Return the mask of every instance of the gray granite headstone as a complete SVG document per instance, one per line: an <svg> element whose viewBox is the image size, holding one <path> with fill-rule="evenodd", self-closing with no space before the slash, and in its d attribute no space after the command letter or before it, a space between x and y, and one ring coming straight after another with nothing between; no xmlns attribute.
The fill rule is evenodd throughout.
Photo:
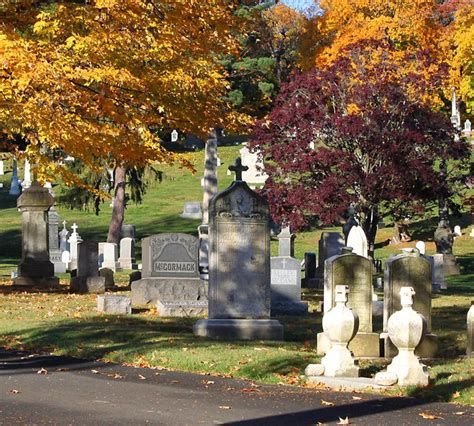
<svg viewBox="0 0 474 426"><path fill-rule="evenodd" d="M333 256L341 254L341 249L345 246L344 239L340 233L334 232L323 232L319 241L318 262L317 276L319 280L319 287L323 287L324 276L325 260Z"/></svg>
<svg viewBox="0 0 474 426"><path fill-rule="evenodd" d="M336 286L341 285L345 285L349 287L348 301L347 306L353 310L359 316L359 327L357 335L349 344L349 349L358 357L379 357L379 334L373 333L372 320L372 313L373 289L372 285L373 271L372 261L369 259L351 252L353 248L344 248L341 254L331 257L325 261L324 290L324 312L327 312L335 306L335 298ZM318 354L326 353L330 348L330 343L324 333L318 333Z"/></svg>
<svg viewBox="0 0 474 426"><path fill-rule="evenodd" d="M272 316L277 315L306 315L308 312L308 304L305 302L301 302L301 266L300 261L288 256L271 257L271 312Z"/></svg>
<svg viewBox="0 0 474 426"><path fill-rule="evenodd" d="M417 249L413 253L397 255L389 258L385 265L384 290L384 319L385 357L392 358L399 352L390 340L387 334L388 320L393 313L401 309L400 296L400 289L403 287L412 287L415 293L413 309L425 318L427 325L426 331L422 339L415 352L415 354L423 358L433 358L437 350L437 336L431 333L431 308L432 286L432 274L430 261L425 257L420 255Z"/></svg>
<svg viewBox="0 0 474 426"><path fill-rule="evenodd" d="M18 268L18 276L13 280L14 285L48 287L55 287L59 285L59 280L54 275L54 266L49 257L49 247L47 215L48 210L52 207L54 200L50 193L35 180L29 188L25 190L21 196L17 199L17 206L21 212L22 222L22 255L21 262Z"/></svg>
<svg viewBox="0 0 474 426"><path fill-rule="evenodd" d="M106 277L99 276L98 259L98 243L95 241L81 241L77 247L77 275L71 278L71 290L80 293L103 293L105 290Z"/></svg>
<svg viewBox="0 0 474 426"><path fill-rule="evenodd" d="M133 305L143 305L148 303L167 302L174 302L207 301L206 283L200 279L198 263L198 240L193 236L180 233L164 233L142 239L142 278L131 283Z"/></svg>
<svg viewBox="0 0 474 426"><path fill-rule="evenodd" d="M268 319L270 315L271 289L270 284L270 242L269 209L267 202L252 190L242 180L242 171L247 169L238 158L235 165L228 168L236 173L236 181L227 189L213 197L209 206L209 248L210 256L209 279L209 320L199 320L194 327L194 333L201 336L235 339L261 339L280 340L283 335L283 326L277 321Z"/></svg>
<svg viewBox="0 0 474 426"><path fill-rule="evenodd" d="M99 295L97 298L97 311L112 314L121 314L128 315L132 313L131 303L131 299L129 297L120 295Z"/></svg>

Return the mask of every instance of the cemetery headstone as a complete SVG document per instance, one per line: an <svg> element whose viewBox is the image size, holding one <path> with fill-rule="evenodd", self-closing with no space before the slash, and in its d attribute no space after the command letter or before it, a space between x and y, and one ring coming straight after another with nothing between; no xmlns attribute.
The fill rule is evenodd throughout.
<svg viewBox="0 0 474 426"><path fill-rule="evenodd" d="M316 265L316 254L311 252L305 252L304 257L304 263L305 277L303 281L303 287L310 288L317 286L316 271L317 270Z"/></svg>
<svg viewBox="0 0 474 426"><path fill-rule="evenodd" d="M9 193L10 194L8 195L17 196L21 193L20 183L18 177L18 172L17 161L14 157L13 161L12 176L12 178Z"/></svg>
<svg viewBox="0 0 474 426"><path fill-rule="evenodd" d="M178 137L179 135L177 130L175 128L171 133L171 142L176 142L178 141Z"/></svg>
<svg viewBox="0 0 474 426"><path fill-rule="evenodd" d="M258 153L251 153L245 145L240 151L241 161L244 166L248 167L248 169L242 172L242 179L249 184L253 184L260 185L265 183L268 177L263 170L263 162L259 158Z"/></svg>
<svg viewBox="0 0 474 426"><path fill-rule="evenodd" d="M21 262L18 268L18 275L13 281L13 285L48 287L55 287L59 285L59 280L54 275L54 266L49 257L48 243L48 235L47 212L52 207L54 200L47 190L42 187L37 181L34 181L30 188L26 189L17 201L17 206L21 212L22 222L22 255Z"/></svg>
<svg viewBox="0 0 474 426"><path fill-rule="evenodd" d="M283 227L277 237L279 242L279 256L285 256L294 257L294 235L290 231L290 226L285 226L287 227Z"/></svg>
<svg viewBox="0 0 474 426"><path fill-rule="evenodd" d="M368 245L367 238L364 231L361 226L357 225L352 227L348 235L346 245L348 247L352 247L354 253L364 257L368 257Z"/></svg>
<svg viewBox="0 0 474 426"><path fill-rule="evenodd" d="M59 238L59 230L60 216L56 211L53 206L48 212L48 224L49 250L50 260L53 264L55 273L66 273L66 264L62 260L62 254L60 249Z"/></svg>
<svg viewBox="0 0 474 426"><path fill-rule="evenodd" d="M456 225L454 228L454 229L453 233L455 237L459 237L462 236L462 231L460 225Z"/></svg>
<svg viewBox="0 0 474 426"><path fill-rule="evenodd" d="M137 269L138 266L136 262L135 253L135 243L133 238L126 237L120 240L120 251L119 264L122 269Z"/></svg>
<svg viewBox="0 0 474 426"><path fill-rule="evenodd" d="M61 253L65 251L69 251L69 247L68 238L69 232L66 227L67 221L65 220L61 223L63 224L63 228L59 234L60 240L59 244Z"/></svg>
<svg viewBox="0 0 474 426"><path fill-rule="evenodd" d="M472 129L472 125L470 120L468 119L467 118L464 124L464 127L463 132L464 136L469 137L470 137Z"/></svg>
<svg viewBox="0 0 474 426"><path fill-rule="evenodd" d="M454 240L454 236L450 228L448 221L444 220L441 220L434 234L434 239L436 246L436 252L442 254L443 254L444 271L446 276L453 275L460 275L460 268L453 254L452 249Z"/></svg>
<svg viewBox="0 0 474 426"><path fill-rule="evenodd" d="M68 239L70 256L69 268L72 272L73 271L77 269L78 247L78 243L79 244L83 241L81 237L77 232L78 226L74 222L71 228L72 228L73 231Z"/></svg>
<svg viewBox="0 0 474 426"><path fill-rule="evenodd" d="M103 249L103 261L100 268L108 268L115 272L121 271L120 264L118 260L118 249L117 244L113 243L104 243L102 247Z"/></svg>
<svg viewBox="0 0 474 426"><path fill-rule="evenodd" d="M123 224L121 227L120 235L120 239L127 238L132 238L134 241L136 238L136 229L135 225L131 224Z"/></svg>
<svg viewBox="0 0 474 426"><path fill-rule="evenodd" d="M391 315L402 308L400 298L400 291L402 287L412 287L417 295L414 300L413 309L422 315L426 319L427 325L426 332L416 349L415 354L423 358L433 358L436 354L438 343L438 337L431 332L431 309L432 281L431 262L426 258L420 255L416 249L413 253L402 254L389 258L385 266L384 289L384 333L383 333L385 353L385 358L393 358L397 353L397 349L390 340L388 334L388 321Z"/></svg>
<svg viewBox="0 0 474 426"><path fill-rule="evenodd" d="M24 190L30 187L32 182L31 181L31 167L30 163L28 159L25 159L24 164L24 177L22 182L21 185L23 189Z"/></svg>
<svg viewBox="0 0 474 426"><path fill-rule="evenodd" d="M442 290L447 289L447 282L445 277L444 268L444 255L437 253L432 256L430 256L430 260L432 264L432 287L434 291Z"/></svg>
<svg viewBox="0 0 474 426"><path fill-rule="evenodd" d="M98 243L95 241L82 241L77 244L77 269L76 276L71 278L70 286L72 291L80 293L105 293L105 277L99 276L98 261Z"/></svg>
<svg viewBox="0 0 474 426"><path fill-rule="evenodd" d="M379 334L373 332L372 314L373 300L373 289L372 285L373 273L373 266L370 259L353 253L351 247L343 248L341 254L331 257L325 261L324 292L324 312L327 312L335 306L336 286L347 285L349 289L347 305L359 316L359 328L356 336L351 341L349 348L357 357L380 357L379 342ZM329 353L330 342L326 333L318 333L317 350L319 354Z"/></svg>
<svg viewBox="0 0 474 426"><path fill-rule="evenodd" d="M102 268L100 269L99 270L99 276L105 278L105 289L107 290L116 288L115 286L114 275L114 271L108 268Z"/></svg>
<svg viewBox="0 0 474 426"><path fill-rule="evenodd" d="M341 254L341 249L346 246L344 244L344 239L339 233L335 232L323 232L319 241L318 262L317 276L318 280L318 287L322 289L324 282L324 276L325 260L333 256Z"/></svg>
<svg viewBox="0 0 474 426"><path fill-rule="evenodd" d="M467 350L466 352L468 357L474 358L474 301L472 301L471 306L468 312L467 317Z"/></svg>
<svg viewBox="0 0 474 426"><path fill-rule="evenodd" d="M199 321L192 327L195 334L200 336L236 339L282 340L284 327L278 321L269 319L271 303L270 272L270 243L269 210L267 202L252 190L242 179L242 172L247 170L238 157L235 165L228 168L236 173L236 180L230 187L213 197L209 206L209 249L210 257L209 280L209 319Z"/></svg>
<svg viewBox="0 0 474 426"><path fill-rule="evenodd" d="M184 206L183 211L180 215L180 217L188 219L202 219L202 215L201 204L200 202L193 202L187 201Z"/></svg>
<svg viewBox="0 0 474 426"><path fill-rule="evenodd" d="M143 266L141 272L142 278L131 283L132 297L133 306L151 303L156 304L159 300L162 304L173 303L176 309L180 308L184 316L188 312L187 307L194 310L197 302L207 302L207 292L206 283L199 278L198 253L198 240L193 236L180 233L164 233L142 239ZM204 307L200 313L204 313Z"/></svg>
<svg viewBox="0 0 474 426"><path fill-rule="evenodd" d="M97 311L117 315L123 314L124 315L128 315L132 313L131 299L129 297L120 295L101 295L97 296Z"/></svg>
<svg viewBox="0 0 474 426"><path fill-rule="evenodd" d="M424 241L418 241L415 246L415 248L419 251L421 255L425 255L426 250L426 246Z"/></svg>

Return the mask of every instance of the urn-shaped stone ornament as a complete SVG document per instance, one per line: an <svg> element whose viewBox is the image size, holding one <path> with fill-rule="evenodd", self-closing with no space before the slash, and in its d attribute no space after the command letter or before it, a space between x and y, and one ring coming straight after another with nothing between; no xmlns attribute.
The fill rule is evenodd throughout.
<svg viewBox="0 0 474 426"><path fill-rule="evenodd" d="M336 306L326 313L323 318L323 329L331 342L331 348L321 362L324 367L324 375L334 377L340 376L351 377L358 377L359 373L359 368L356 364L352 355L347 346L357 333L359 326L359 322L357 314L347 307L346 304L348 299L349 287L342 285L337 285L336 288L335 300Z"/></svg>
<svg viewBox="0 0 474 426"><path fill-rule="evenodd" d="M396 374L398 380L398 384L402 386L413 385L427 385L429 381L429 375L425 366L419 362L418 358L414 353L415 349L420 342L426 327L426 320L412 308L415 292L412 287L402 287L400 291L400 298L402 309L391 316L388 321L388 334L390 339L397 348L399 352L397 356L393 358L392 362L387 368L387 372Z"/></svg>

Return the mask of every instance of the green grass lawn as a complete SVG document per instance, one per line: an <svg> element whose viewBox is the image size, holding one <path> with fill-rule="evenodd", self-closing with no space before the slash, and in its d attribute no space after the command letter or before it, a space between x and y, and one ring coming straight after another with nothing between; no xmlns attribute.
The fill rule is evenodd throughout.
<svg viewBox="0 0 474 426"><path fill-rule="evenodd" d="M316 333L321 331L321 314L314 311L323 295L318 291L303 290L303 299L310 302L311 314L305 318L285 317L279 318L285 326L285 342L221 342L209 339L196 338L191 331L196 318L172 319L159 317L153 307L135 311L133 316L126 317L101 315L96 312L96 297L92 295L74 295L67 292L67 275L61 276L64 287L61 291L48 293L26 293L12 291L8 277L18 263L21 245L20 216L7 190L10 174L4 176L5 189L0 192L0 274L3 278L0 285L0 345L13 348L19 348L98 359L112 362L238 377L269 383L303 384L300 377L308 363L318 362L319 358L315 353ZM448 278L449 289L433 297L433 330L440 338L439 358L430 366L433 384L424 389L410 388L403 390L405 394L467 404L474 404L474 361L463 358L466 346L466 314L474 295L474 254L473 239L468 236L470 229L465 217L454 218L453 224L461 224L465 236L456 239L454 251L462 267L462 276ZM203 165L203 152L186 154L198 170L195 176L180 168L163 167L164 179L151 185L142 205L130 205L126 212L126 222L136 225L139 238L162 232L183 232L197 234L198 221L179 218L185 201L200 201L202 193L200 183ZM105 241L111 210L106 202L99 216L90 211L74 211L58 206L57 212L71 224L76 221L82 238ZM428 254L434 253L433 232L437 220L417 222L412 227L414 242L395 246L388 244L393 232L390 226L378 231L376 257L383 259L407 246L414 247L417 238L426 240ZM294 253L300 260L306 251L316 252L320 235L324 230L340 232L340 228L325 228L297 234ZM223 164L219 169L219 189L225 189L233 178L227 175L227 167L237 156L239 147L221 147L218 152ZM362 361L362 375L369 376L382 368L384 363ZM127 272L118 274L116 279L122 287L121 293L126 294ZM277 253L277 242L272 240L272 255ZM376 331L380 332L381 322L376 320Z"/></svg>

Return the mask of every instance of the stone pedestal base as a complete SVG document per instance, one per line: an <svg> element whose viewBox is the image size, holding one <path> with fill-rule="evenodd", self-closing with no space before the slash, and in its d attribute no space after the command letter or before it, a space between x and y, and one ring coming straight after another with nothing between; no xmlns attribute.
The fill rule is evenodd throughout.
<svg viewBox="0 0 474 426"><path fill-rule="evenodd" d="M18 276L13 281L13 285L20 286L30 287L51 288L60 288L59 282L59 278L55 277L51 277L45 278L46 277L39 278L23 276Z"/></svg>
<svg viewBox="0 0 474 426"><path fill-rule="evenodd" d="M271 302L271 316L303 316L308 314L308 302Z"/></svg>
<svg viewBox="0 0 474 426"><path fill-rule="evenodd" d="M158 301L156 306L159 316L164 317L193 317L207 315L208 313L208 301L193 301L164 302Z"/></svg>
<svg viewBox="0 0 474 426"><path fill-rule="evenodd" d="M197 321L193 327L193 333L198 336L205 337L217 338L225 340L274 340L279 341L283 340L283 326L278 320L260 319L206 319Z"/></svg>
<svg viewBox="0 0 474 426"><path fill-rule="evenodd" d="M348 348L352 352L354 357L363 357L376 358L380 357L380 337L378 333L367 333L359 332L350 342ZM327 354L331 348L331 342L324 332L317 334L317 354L322 355Z"/></svg>
<svg viewBox="0 0 474 426"><path fill-rule="evenodd" d="M207 301L207 283L197 278L145 278L132 282L131 287L132 306L143 305L150 303L156 304L159 301L163 302L192 301Z"/></svg>
<svg viewBox="0 0 474 426"><path fill-rule="evenodd" d="M398 381L398 385L403 386L413 385L418 386L426 386L429 382L429 375L426 367L420 363L417 357L412 352L405 350L400 352L400 354L395 357L392 362L387 368L387 372L397 375Z"/></svg>
<svg viewBox="0 0 474 426"><path fill-rule="evenodd" d="M119 260L118 261L121 269L130 269L134 270L138 269L138 265L135 258L119 258Z"/></svg>
<svg viewBox="0 0 474 426"><path fill-rule="evenodd" d="M81 293L93 293L97 294L105 292L105 284L106 280L105 277L98 276L94 277L73 277L71 280L70 287L71 291Z"/></svg>
<svg viewBox="0 0 474 426"><path fill-rule="evenodd" d="M415 350L415 355L421 358L435 358L438 348L438 336L434 334L428 334L423 337L420 343ZM398 353L398 349L393 344L385 333L380 336L384 341L384 357L390 359L395 357Z"/></svg>
<svg viewBox="0 0 474 426"><path fill-rule="evenodd" d="M443 254L443 258L444 272L445 276L454 275L460 275L460 268L453 254Z"/></svg>

